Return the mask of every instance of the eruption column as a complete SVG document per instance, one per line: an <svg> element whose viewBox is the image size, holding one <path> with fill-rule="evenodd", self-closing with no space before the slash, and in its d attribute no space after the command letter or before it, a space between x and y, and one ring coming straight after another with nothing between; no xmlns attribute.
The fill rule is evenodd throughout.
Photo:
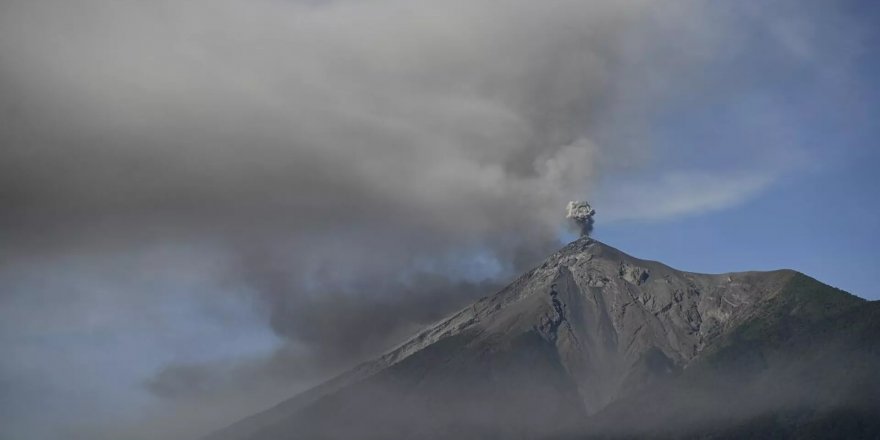
<svg viewBox="0 0 880 440"><path fill-rule="evenodd" d="M580 201L570 201L567 206L566 211L566 218L571 219L578 228L582 237L588 237L592 231L594 221L593 217L596 212L590 205L588 202Z"/></svg>

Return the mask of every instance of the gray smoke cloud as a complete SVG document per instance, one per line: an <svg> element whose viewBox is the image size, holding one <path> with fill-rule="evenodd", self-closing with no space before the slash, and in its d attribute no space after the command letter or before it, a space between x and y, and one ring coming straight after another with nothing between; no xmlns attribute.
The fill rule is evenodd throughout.
<svg viewBox="0 0 880 440"><path fill-rule="evenodd" d="M566 207L566 218L571 220L578 229L581 237L586 237L590 235L593 229L595 211L588 202L578 201L570 201Z"/></svg>
<svg viewBox="0 0 880 440"><path fill-rule="evenodd" d="M112 254L161 243L213 247L238 256L228 273L267 305L270 324L284 337L319 351L347 352L337 341L381 340L402 330L397 320L424 322L436 315L394 309L419 292L432 292L429 309L442 313L483 292L461 286L498 282L520 271L557 246L558 205L589 190L602 165L635 154L608 120L633 119L626 133L636 133L638 104L661 94L663 79L700 58L645 44L655 40L704 41L683 38L700 14L686 3L660 7L648 2L560 1L550 7L523 0L420 2L418 7L394 0L363 2L238 1L129 3L94 0L78 7L66 2L5 1L0 22L0 92L5 103L0 138L0 260L9 261L68 253ZM323 311L341 319L331 331L310 333L302 318L322 322ZM651 62L651 83L633 75L632 63ZM391 318L370 322L379 310ZM614 149L602 141L617 137Z"/></svg>

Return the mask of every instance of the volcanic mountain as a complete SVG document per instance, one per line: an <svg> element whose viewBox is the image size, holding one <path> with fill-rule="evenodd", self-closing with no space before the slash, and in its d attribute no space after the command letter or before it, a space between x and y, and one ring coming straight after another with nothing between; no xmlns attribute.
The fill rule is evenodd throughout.
<svg viewBox="0 0 880 440"><path fill-rule="evenodd" d="M360 439L452 439L703 438L880 438L880 302L869 302L790 270L709 275L678 271L658 262L637 259L591 238L582 238L568 245L491 297L486 297L431 326L385 354L315 388L209 436L209 440Z"/></svg>

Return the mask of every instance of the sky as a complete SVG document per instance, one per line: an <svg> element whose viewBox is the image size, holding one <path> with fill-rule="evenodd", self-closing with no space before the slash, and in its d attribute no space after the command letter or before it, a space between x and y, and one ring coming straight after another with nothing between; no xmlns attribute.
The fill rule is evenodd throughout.
<svg viewBox="0 0 880 440"><path fill-rule="evenodd" d="M563 215L568 200L589 200L597 211L594 237L637 257L658 260L681 270L712 273L792 268L867 299L880 299L876 285L880 138L880 9L873 2L772 0L768 2L520 0L225 0L215 1L7 0L0 3L0 351L0 439L193 439L273 404L375 355L470 301L494 292L575 236Z"/></svg>

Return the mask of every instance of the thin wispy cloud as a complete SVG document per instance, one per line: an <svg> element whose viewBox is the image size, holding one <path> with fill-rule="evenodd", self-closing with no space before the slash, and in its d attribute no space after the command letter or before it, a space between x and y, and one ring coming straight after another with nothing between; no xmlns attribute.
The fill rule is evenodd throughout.
<svg viewBox="0 0 880 440"><path fill-rule="evenodd" d="M632 180L614 185L599 199L605 208L602 213L606 221L635 220L660 221L733 208L760 194L774 182L776 176L767 174L741 175L730 175L708 174L700 172L664 174L655 179L640 182Z"/></svg>

